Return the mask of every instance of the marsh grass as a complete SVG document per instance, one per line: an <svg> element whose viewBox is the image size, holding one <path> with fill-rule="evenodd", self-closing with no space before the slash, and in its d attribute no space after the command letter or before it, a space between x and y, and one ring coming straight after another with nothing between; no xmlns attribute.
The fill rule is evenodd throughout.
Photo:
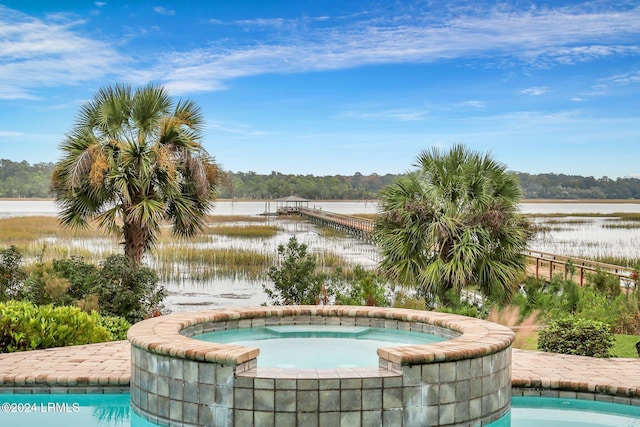
<svg viewBox="0 0 640 427"><path fill-rule="evenodd" d="M269 238L275 236L279 232L280 228L274 225L217 225L219 226L207 227L204 231L205 234L223 235L231 237L250 238Z"/></svg>
<svg viewBox="0 0 640 427"><path fill-rule="evenodd" d="M378 214L376 213L360 213L362 214L358 214L348 215L354 217L368 220L373 221L375 221L378 216Z"/></svg>
<svg viewBox="0 0 640 427"><path fill-rule="evenodd" d="M344 231L337 230L333 228L325 226L322 226L318 228L318 229L321 236L328 239L333 238L344 237L345 235Z"/></svg>
<svg viewBox="0 0 640 427"><path fill-rule="evenodd" d="M640 223L620 223L616 224L603 224L602 227L606 229L640 229Z"/></svg>
<svg viewBox="0 0 640 427"><path fill-rule="evenodd" d="M634 221L640 221L640 213L632 212L616 212L612 213L535 213L523 214L526 216L532 218L561 218L574 217L593 218L616 218L621 220Z"/></svg>
<svg viewBox="0 0 640 427"><path fill-rule="evenodd" d="M314 253L313 255L316 257L318 268L324 271L333 270L337 268L344 268L350 266L351 264L339 255L333 252L327 250L323 250Z"/></svg>
<svg viewBox="0 0 640 427"><path fill-rule="evenodd" d="M53 236L57 238L77 238L102 236L101 231L91 228L76 230L62 227L59 223L57 217L43 216L29 216L27 217L12 217L0 219L0 242L4 245L12 245L12 244L25 246L30 242L44 238Z"/></svg>
<svg viewBox="0 0 640 427"><path fill-rule="evenodd" d="M636 265L640 264L640 259L623 257L609 256L600 256L594 258L594 261L606 264L610 264L624 267L628 268L632 268Z"/></svg>
<svg viewBox="0 0 640 427"><path fill-rule="evenodd" d="M180 245L171 245L157 248L152 251L153 260L156 270L163 280L178 280L187 279L201 281L211 280L216 277L233 277L260 278L269 268L273 262L273 256L268 254L250 250L228 249L209 249L197 248Z"/></svg>
<svg viewBox="0 0 640 427"><path fill-rule="evenodd" d="M268 220L267 216L233 215L207 215L206 222L210 224L213 223L246 222L267 222Z"/></svg>

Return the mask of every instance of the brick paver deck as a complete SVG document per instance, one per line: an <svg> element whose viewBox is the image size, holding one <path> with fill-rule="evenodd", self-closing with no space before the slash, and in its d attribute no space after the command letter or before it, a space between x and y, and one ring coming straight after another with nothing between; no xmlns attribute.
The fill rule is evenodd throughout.
<svg viewBox="0 0 640 427"><path fill-rule="evenodd" d="M8 391L13 388L38 387L117 386L128 386L130 377L130 346L127 340L109 343L77 346L0 355L0 390ZM514 349L512 365L512 383L514 387L559 390L599 393L617 396L640 397L640 359L599 359L577 356L572 356Z"/></svg>

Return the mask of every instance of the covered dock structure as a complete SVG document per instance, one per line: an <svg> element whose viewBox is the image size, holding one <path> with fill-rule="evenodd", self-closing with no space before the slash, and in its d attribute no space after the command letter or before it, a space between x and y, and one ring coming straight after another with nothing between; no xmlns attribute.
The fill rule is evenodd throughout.
<svg viewBox="0 0 640 427"><path fill-rule="evenodd" d="M278 215L283 215L298 214L302 208L308 208L309 200L296 196L292 195L291 196L280 198L275 200L276 204L276 211Z"/></svg>

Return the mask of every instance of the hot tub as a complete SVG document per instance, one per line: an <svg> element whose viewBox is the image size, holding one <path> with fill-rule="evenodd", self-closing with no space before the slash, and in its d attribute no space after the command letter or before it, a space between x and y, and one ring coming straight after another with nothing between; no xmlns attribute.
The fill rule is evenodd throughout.
<svg viewBox="0 0 640 427"><path fill-rule="evenodd" d="M477 319L442 313L388 308L341 306L284 306L219 309L195 313L180 313L146 320L135 325L128 332L132 347L131 406L136 413L159 424L178 424L187 426L308 425L332 426L341 425L358 426L450 426L483 424L501 418L510 409L511 389L510 372L513 332L505 327ZM297 368L261 366L258 348L234 344L210 342L193 339L194 335L234 329L286 326L292 325L321 325L374 328L430 334L448 339L441 342L377 348L378 367ZM323 351L321 347L309 346L309 353L322 358Z"/></svg>

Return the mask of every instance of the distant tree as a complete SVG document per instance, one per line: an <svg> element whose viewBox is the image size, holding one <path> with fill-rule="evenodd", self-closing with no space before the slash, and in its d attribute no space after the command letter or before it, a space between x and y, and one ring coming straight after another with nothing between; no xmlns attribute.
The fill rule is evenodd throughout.
<svg viewBox="0 0 640 427"><path fill-rule="evenodd" d="M388 277L406 286L417 288L428 298L446 304L449 289L459 293L466 288L474 286L484 295L496 301L507 300L514 292L524 272L525 260L523 253L530 235L528 222L516 212L521 194L517 179L505 171L505 167L488 156L472 151L461 145L455 145L447 153L434 149L420 153L415 164L417 168L382 192L382 207L376 223L375 238L382 251L381 271Z"/></svg>
<svg viewBox="0 0 640 427"><path fill-rule="evenodd" d="M131 263L139 264L145 251L151 248L157 238L162 222L170 222L175 236L191 237L202 229L205 217L214 200L219 170L213 159L201 145L203 122L200 110L194 102L180 100L175 104L164 88L152 84L133 90L128 86L118 84L114 86L100 89L92 101L83 106L75 125L62 144L63 157L57 164L53 174L52 187L61 210L59 217L63 225L71 227L87 227L93 219L104 230L123 239L125 255Z"/></svg>

